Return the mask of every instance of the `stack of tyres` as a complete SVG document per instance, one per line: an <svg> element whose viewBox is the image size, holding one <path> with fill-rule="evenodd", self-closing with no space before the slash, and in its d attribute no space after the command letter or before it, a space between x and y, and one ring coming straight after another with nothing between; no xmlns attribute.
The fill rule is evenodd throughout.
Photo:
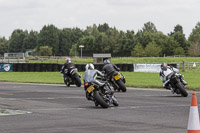
<svg viewBox="0 0 200 133"><path fill-rule="evenodd" d="M29 70L29 64L27 63L23 63L22 66L23 72L28 72Z"/></svg>
<svg viewBox="0 0 200 133"><path fill-rule="evenodd" d="M129 72L133 72L134 69L133 68L134 65L132 64L128 64L128 70Z"/></svg>
<svg viewBox="0 0 200 133"><path fill-rule="evenodd" d="M51 64L53 65L52 68L53 73L54 72L58 71L58 64Z"/></svg>
<svg viewBox="0 0 200 133"><path fill-rule="evenodd" d="M122 67L121 71L128 71L128 64L122 64Z"/></svg>
<svg viewBox="0 0 200 133"><path fill-rule="evenodd" d="M34 72L35 70L35 64L33 63L29 63L29 72Z"/></svg>
<svg viewBox="0 0 200 133"><path fill-rule="evenodd" d="M49 63L50 64L46 64L46 71L51 72L52 72L52 68L53 64Z"/></svg>
<svg viewBox="0 0 200 133"><path fill-rule="evenodd" d="M35 63L34 68L35 68L35 72L40 72L40 70L41 68L39 63Z"/></svg>
<svg viewBox="0 0 200 133"><path fill-rule="evenodd" d="M46 72L46 65L47 64L44 63L40 64L40 72Z"/></svg>
<svg viewBox="0 0 200 133"><path fill-rule="evenodd" d="M15 63L13 63L13 72L16 72L17 70L17 64Z"/></svg>
<svg viewBox="0 0 200 133"><path fill-rule="evenodd" d="M22 69L23 65L22 63L17 63L16 66L16 72L22 72L23 71L23 67Z"/></svg>
<svg viewBox="0 0 200 133"><path fill-rule="evenodd" d="M60 72L63 65L64 64L58 64L58 71Z"/></svg>

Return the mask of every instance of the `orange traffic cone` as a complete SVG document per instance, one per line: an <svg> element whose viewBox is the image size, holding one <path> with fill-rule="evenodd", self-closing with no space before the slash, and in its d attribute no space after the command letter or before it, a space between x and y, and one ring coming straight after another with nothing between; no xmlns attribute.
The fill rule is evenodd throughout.
<svg viewBox="0 0 200 133"><path fill-rule="evenodd" d="M197 101L196 92L193 92L192 97L192 99L190 109L188 123L187 133L200 133L200 126L199 117L198 106Z"/></svg>

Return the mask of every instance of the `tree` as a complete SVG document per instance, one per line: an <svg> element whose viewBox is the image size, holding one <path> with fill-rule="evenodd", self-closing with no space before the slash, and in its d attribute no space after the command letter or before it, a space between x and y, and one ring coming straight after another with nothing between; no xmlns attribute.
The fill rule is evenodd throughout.
<svg viewBox="0 0 200 133"><path fill-rule="evenodd" d="M174 51L174 55L185 55L184 49L181 47L177 47Z"/></svg>
<svg viewBox="0 0 200 133"><path fill-rule="evenodd" d="M0 55L5 55L3 54L8 52L8 40L4 37L2 38L0 38Z"/></svg>
<svg viewBox="0 0 200 133"><path fill-rule="evenodd" d="M72 45L72 48L70 50L70 51L69 55L72 56L79 56L79 54L77 50L77 44Z"/></svg>
<svg viewBox="0 0 200 133"><path fill-rule="evenodd" d="M178 24L174 27L174 31L170 33L171 35L177 32L181 32L179 33L183 34L183 27L180 25Z"/></svg>
<svg viewBox="0 0 200 133"><path fill-rule="evenodd" d="M181 45L179 46L183 48L184 52L184 53L188 51L188 48L189 44L187 40L186 39L185 34L183 34L183 29L181 25L176 25L174 28L174 32L171 32L169 36L174 38L175 41L179 43L177 44Z"/></svg>
<svg viewBox="0 0 200 133"><path fill-rule="evenodd" d="M193 29L191 34L190 35L188 39L189 40L191 44L198 43L199 45L200 41L200 22L198 22L194 29Z"/></svg>
<svg viewBox="0 0 200 133"><path fill-rule="evenodd" d="M22 51L25 52L27 50L36 48L37 44L37 37L38 33L35 31L30 31L30 33L25 37L23 42Z"/></svg>
<svg viewBox="0 0 200 133"><path fill-rule="evenodd" d="M158 57L160 55L161 49L155 42L152 42L148 44L145 49L145 55L149 57Z"/></svg>
<svg viewBox="0 0 200 133"><path fill-rule="evenodd" d="M48 46L52 48L52 51L54 55L59 55L59 31L54 25L50 25L46 26L46 24L42 29L38 35L38 42L37 40L38 47L37 45L38 49L40 46Z"/></svg>
<svg viewBox="0 0 200 133"><path fill-rule="evenodd" d="M52 56L52 48L48 46L40 46L40 51L39 51L41 56Z"/></svg>
<svg viewBox="0 0 200 133"><path fill-rule="evenodd" d="M139 44L136 44L136 45L133 49L131 53L132 56L135 57L141 57L145 56L145 52L144 49L141 44L137 43Z"/></svg>
<svg viewBox="0 0 200 133"><path fill-rule="evenodd" d="M151 22L147 22L146 24L145 22L143 29L142 27L143 31L144 32L150 32L154 33L157 32L156 26Z"/></svg>
<svg viewBox="0 0 200 133"><path fill-rule="evenodd" d="M126 35L124 36L119 40L122 42L120 42L122 46L121 55L126 56L131 56L131 52L134 47L136 44L136 38L134 34L134 31L128 31L124 34Z"/></svg>
<svg viewBox="0 0 200 133"><path fill-rule="evenodd" d="M200 43L196 42L197 43L193 43L188 49L188 52L190 56L200 56Z"/></svg>
<svg viewBox="0 0 200 133"><path fill-rule="evenodd" d="M68 28L63 29L60 33L59 38L59 49L60 55L69 55L70 50L73 44L71 37L72 35L72 29Z"/></svg>
<svg viewBox="0 0 200 133"><path fill-rule="evenodd" d="M179 43L176 41L175 41L173 37L169 37L166 41L167 42L163 42L162 46L161 44L162 50L162 54L164 54L166 56L173 56L174 54L174 49L177 49L175 48L180 47Z"/></svg>
<svg viewBox="0 0 200 133"><path fill-rule="evenodd" d="M14 30L9 41L9 52L20 52L24 51L22 50L24 38L27 36L27 31L24 32L23 30L17 29L15 30Z"/></svg>
<svg viewBox="0 0 200 133"><path fill-rule="evenodd" d="M110 28L108 24L106 23L102 24L104 25L99 24L98 29L99 32L106 32L110 30Z"/></svg>

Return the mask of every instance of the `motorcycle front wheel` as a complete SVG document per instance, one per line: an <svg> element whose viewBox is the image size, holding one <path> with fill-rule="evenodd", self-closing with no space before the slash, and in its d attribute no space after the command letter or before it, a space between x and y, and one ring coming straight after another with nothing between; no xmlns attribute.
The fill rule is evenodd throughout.
<svg viewBox="0 0 200 133"><path fill-rule="evenodd" d="M179 82L175 85L177 86L177 90L178 88L180 92L183 97L187 97L188 95L187 91L186 91L184 86Z"/></svg>
<svg viewBox="0 0 200 133"><path fill-rule="evenodd" d="M109 104L103 100L104 99L100 96L99 91L94 91L94 97L97 103L103 108L108 108L109 106Z"/></svg>
<svg viewBox="0 0 200 133"><path fill-rule="evenodd" d="M64 82L68 88L70 85L70 83L69 83L67 78L64 78Z"/></svg>

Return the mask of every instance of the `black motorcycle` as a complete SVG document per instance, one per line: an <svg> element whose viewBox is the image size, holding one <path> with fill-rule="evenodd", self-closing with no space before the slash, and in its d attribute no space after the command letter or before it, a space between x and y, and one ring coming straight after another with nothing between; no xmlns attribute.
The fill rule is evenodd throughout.
<svg viewBox="0 0 200 133"><path fill-rule="evenodd" d="M126 84L125 76L123 76L120 72L116 71L116 73L115 71L112 77L108 79L109 83L114 87L115 91L119 91L122 90L122 92L126 92L127 88L126 90L125 82Z"/></svg>
<svg viewBox="0 0 200 133"><path fill-rule="evenodd" d="M112 103L114 106L118 106L119 104L117 100L113 94L114 94L114 92L110 86L108 82L105 82L105 85L101 86L95 82L86 82L85 81L84 86L86 93L86 98L87 96L88 100L90 100L94 101L94 102L96 106L100 105L103 108L107 108L111 106Z"/></svg>
<svg viewBox="0 0 200 133"><path fill-rule="evenodd" d="M183 83L181 78L183 77L179 75L181 74L178 74L174 72L175 73L171 73L168 77L168 82L166 83L169 83L170 89L171 89L173 93L180 94L184 97L187 97L188 95L187 91L186 90L185 85Z"/></svg>
<svg viewBox="0 0 200 133"><path fill-rule="evenodd" d="M77 73L77 68L72 67L69 69L64 69L64 73L63 78L64 76L64 82L66 85L67 86L74 85L74 84L78 87L82 86L81 85L81 78L80 80L81 77L82 76Z"/></svg>

